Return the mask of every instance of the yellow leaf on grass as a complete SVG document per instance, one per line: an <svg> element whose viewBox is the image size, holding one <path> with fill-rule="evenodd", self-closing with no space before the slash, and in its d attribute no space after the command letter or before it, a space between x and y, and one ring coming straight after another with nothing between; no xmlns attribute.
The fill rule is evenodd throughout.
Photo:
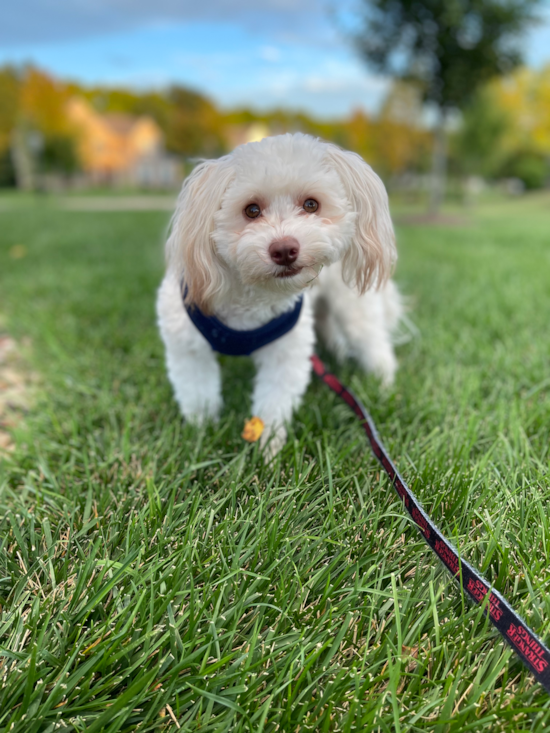
<svg viewBox="0 0 550 733"><path fill-rule="evenodd" d="M27 250L25 246L21 244L18 244L13 246L10 250L9 254L12 259L20 259L26 256Z"/></svg>
<svg viewBox="0 0 550 733"><path fill-rule="evenodd" d="M255 442L259 439L263 432L264 428L264 423L262 419L258 417L253 417L249 420L245 421L245 425L241 437L245 440L249 442Z"/></svg>

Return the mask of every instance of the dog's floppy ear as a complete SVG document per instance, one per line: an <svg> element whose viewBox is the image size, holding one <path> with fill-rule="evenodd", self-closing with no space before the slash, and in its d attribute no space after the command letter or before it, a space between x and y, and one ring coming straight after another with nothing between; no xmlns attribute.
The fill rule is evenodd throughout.
<svg viewBox="0 0 550 733"><path fill-rule="evenodd" d="M345 151L333 144L327 144L327 152L329 159L339 175L345 188L348 197L357 213L356 231L353 243L344 256L342 262L343 278L348 285L357 287L362 294L368 287L373 285L378 287L386 282L390 275L397 257L394 232L389 210L388 196L384 184L368 164L357 154Z"/></svg>
<svg viewBox="0 0 550 733"><path fill-rule="evenodd" d="M167 265L180 281L184 281L186 288L185 303L194 304L206 313L210 311L211 302L214 295L222 289L224 280L224 266L217 254L211 235L214 228L214 216L220 207L222 197L233 176L233 169L228 155L216 160L204 161L197 166L184 182L177 204L172 222L171 233L166 245Z"/></svg>

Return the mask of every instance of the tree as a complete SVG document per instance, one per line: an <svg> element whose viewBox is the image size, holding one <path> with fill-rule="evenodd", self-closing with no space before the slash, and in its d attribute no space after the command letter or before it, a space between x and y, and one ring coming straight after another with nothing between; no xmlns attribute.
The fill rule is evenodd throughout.
<svg viewBox="0 0 550 733"><path fill-rule="evenodd" d="M454 154L456 171L461 174L472 175L480 175L486 178L493 178L499 175L508 151L506 147L506 138L513 124L511 115L505 111L499 103L495 90L488 85L478 90L473 98L463 109L463 118L460 128L451 140L451 150Z"/></svg>
<svg viewBox="0 0 550 733"><path fill-rule="evenodd" d="M223 119L213 103L200 94L179 86L174 86L169 90L168 97L171 106L166 136L166 145L169 150L187 156L205 155L210 157L225 152L226 145L223 128Z"/></svg>
<svg viewBox="0 0 550 733"><path fill-rule="evenodd" d="M393 84L381 107L377 120L375 137L376 145L376 153L375 157L377 169L386 175L398 175L423 168L423 162L429 152L429 136L422 123L422 111L421 96L416 86L396 80Z"/></svg>
<svg viewBox="0 0 550 733"><path fill-rule="evenodd" d="M7 66L0 69L0 186L13 185L15 181L15 174L11 152L12 134L17 119L19 103L19 91L20 81L17 72L14 68Z"/></svg>
<svg viewBox="0 0 550 733"><path fill-rule="evenodd" d="M432 188L430 207L432 213L436 214L443 199L446 168L446 124L450 112L464 107L478 88L492 78L509 72L521 62L519 42L522 34L535 17L535 11L541 0L364 0L361 32L354 34L359 51L366 61L379 71L419 85L424 101L433 105L436 111L432 168Z"/></svg>
<svg viewBox="0 0 550 733"><path fill-rule="evenodd" d="M68 92L66 87L52 78L47 74L31 66L26 66L18 72L16 97L10 105L11 114L9 118L11 154L14 175L17 186L23 189L32 189L37 185L37 174L58 170L67 173L73 172L76 165L75 132L71 127L66 114L66 107Z"/></svg>
<svg viewBox="0 0 550 733"><path fill-rule="evenodd" d="M64 85L37 68L30 66L25 68L22 76L20 94L20 118L18 123L24 125L46 137L50 135L58 136L70 134L71 130L66 114L66 103L68 99L68 94Z"/></svg>
<svg viewBox="0 0 550 733"><path fill-rule="evenodd" d="M538 70L526 68L519 69L513 74L504 79L500 79L490 84L490 93L494 96L496 105L511 121L510 129L507 138L507 146L510 151L531 146L545 155L550 156L550 63Z"/></svg>

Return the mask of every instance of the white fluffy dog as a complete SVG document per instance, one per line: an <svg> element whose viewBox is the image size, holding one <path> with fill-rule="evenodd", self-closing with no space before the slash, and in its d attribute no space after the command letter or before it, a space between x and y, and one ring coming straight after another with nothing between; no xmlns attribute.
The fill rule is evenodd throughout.
<svg viewBox="0 0 550 733"><path fill-rule="evenodd" d="M360 156L304 134L287 134L240 146L227 156L199 164L183 185L166 248L167 270L158 294L157 308L160 331L165 345L168 374L184 418L195 423L217 418L222 405L220 368L214 348L190 317L198 312L204 320L209 314L234 331L256 330L286 313L299 313L297 323L283 335L251 352L257 369L253 398L253 413L265 422L260 446L267 446L267 457L277 454L287 438L285 426L300 403L311 377L310 357L314 348L314 312L322 335L339 358L355 357L364 369L376 373L387 386L393 382L396 366L391 334L401 315L400 295L389 277L396 258L395 241L386 192L380 179ZM296 305L303 294L302 308Z"/></svg>

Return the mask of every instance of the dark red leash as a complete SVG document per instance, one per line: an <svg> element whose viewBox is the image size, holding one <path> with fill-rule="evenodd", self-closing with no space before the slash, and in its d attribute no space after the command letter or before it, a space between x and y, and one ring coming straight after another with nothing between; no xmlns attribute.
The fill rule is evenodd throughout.
<svg viewBox="0 0 550 733"><path fill-rule="evenodd" d="M484 609L493 624L549 694L550 692L550 651L536 636L499 593L490 587L487 581L459 555L454 547L441 533L424 510L393 464L379 438L373 421L366 409L354 395L340 382L336 376L328 372L319 358L315 354L311 357L315 374L331 389L343 399L359 418L375 455L390 478L394 487L411 517L421 531L427 543L474 602L479 605L484 605Z"/></svg>

